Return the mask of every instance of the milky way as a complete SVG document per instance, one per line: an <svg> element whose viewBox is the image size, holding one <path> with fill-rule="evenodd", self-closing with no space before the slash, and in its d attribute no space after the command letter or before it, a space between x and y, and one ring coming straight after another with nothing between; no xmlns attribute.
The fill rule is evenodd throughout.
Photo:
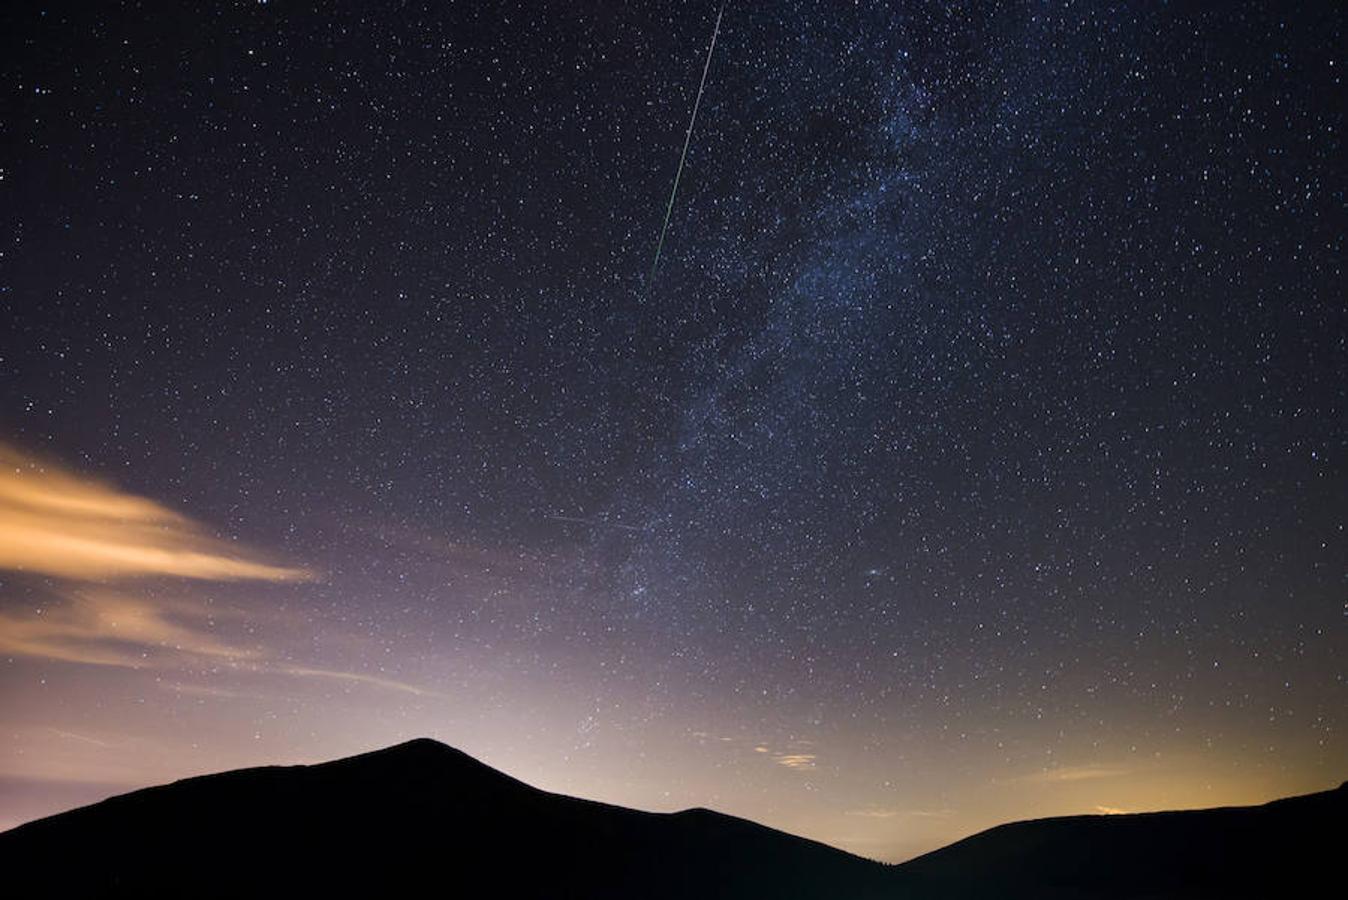
<svg viewBox="0 0 1348 900"><path fill-rule="evenodd" d="M175 511L183 535L243 568L167 568L175 534L135 533L131 568L72 571L0 554L0 787L17 821L133 785L234 765L321 759L429 733L537 785L646 808L710 805L885 859L899 859L999 821L1033 815L1250 802L1338 784L1345 776L1348 318L1343 301L1342 6L816 3L728 5L654 282L646 276L717 4L334 4L319 11L277 4L3 12L3 249L0 265L0 437L7 465L38 491ZM29 502L0 492L0 530L33 528ZM77 527L111 542L103 518Z"/></svg>

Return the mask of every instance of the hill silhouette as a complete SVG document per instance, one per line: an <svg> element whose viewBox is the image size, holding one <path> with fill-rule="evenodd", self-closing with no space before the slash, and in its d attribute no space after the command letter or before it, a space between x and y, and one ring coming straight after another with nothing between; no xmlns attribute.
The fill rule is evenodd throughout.
<svg viewBox="0 0 1348 900"><path fill-rule="evenodd" d="M318 765L255 768L193 778L128 794L21 826L0 836L0 867L8 884L23 883L23 890L10 896L117 897L182 896L303 897L369 895L572 898L887 897L887 868L821 844L701 808L672 814L648 813L544 792L505 775L448 746L422 738L383 750Z"/></svg>
<svg viewBox="0 0 1348 900"><path fill-rule="evenodd" d="M1018 822L995 827L898 866L908 891L919 897L1066 900L1077 898L1265 898L1334 895L1334 889L1325 887L1338 881L1337 855L1348 842L1348 786L1347 782L1335 790L1278 800L1258 806L1118 815L1077 816Z"/></svg>
<svg viewBox="0 0 1348 900"><path fill-rule="evenodd" d="M1076 817L1025 822L995 828L900 866L886 866L757 824L703 809L667 814L643 812L544 792L511 778L446 745L425 739L313 766L263 767L194 778L134 792L0 833L0 863L8 895L28 897L304 897L368 895L571 898L922 898L1227 897L1287 895L1303 879L1329 870L1330 849L1342 843L1348 788L1253 807L1127 816Z"/></svg>

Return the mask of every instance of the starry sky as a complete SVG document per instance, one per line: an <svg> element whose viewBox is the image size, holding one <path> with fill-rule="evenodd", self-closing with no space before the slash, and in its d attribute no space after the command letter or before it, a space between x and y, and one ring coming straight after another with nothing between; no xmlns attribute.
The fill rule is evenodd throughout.
<svg viewBox="0 0 1348 900"><path fill-rule="evenodd" d="M319 761L428 734L540 787L651 810L709 806L886 860L900 860L1002 821L1035 816L1245 803L1330 787L1348 777L1348 318L1343 297L1342 4L730 2L725 10L658 269L647 277L717 13L717 2L272 3L5 4L0 30L0 827L154 782L241 765Z"/></svg>

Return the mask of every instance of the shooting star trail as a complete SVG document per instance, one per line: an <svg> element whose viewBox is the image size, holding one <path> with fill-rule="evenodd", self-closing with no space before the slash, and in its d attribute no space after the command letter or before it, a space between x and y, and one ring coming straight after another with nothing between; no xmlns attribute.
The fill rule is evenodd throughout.
<svg viewBox="0 0 1348 900"><path fill-rule="evenodd" d="M654 278L670 222L679 183L685 164L698 111L705 87L712 57L726 5L727 0L723 0L718 12L696 97L677 169L646 285L648 292Z"/></svg>

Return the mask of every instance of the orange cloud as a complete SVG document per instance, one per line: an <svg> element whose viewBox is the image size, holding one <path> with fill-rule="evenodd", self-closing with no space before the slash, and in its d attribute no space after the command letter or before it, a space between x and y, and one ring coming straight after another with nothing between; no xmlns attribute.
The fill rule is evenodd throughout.
<svg viewBox="0 0 1348 900"><path fill-rule="evenodd" d="M921 809L895 809L876 807L872 806L864 808L845 811L843 815L855 817L877 819L887 819L899 817L925 819L945 819L953 816L953 811L946 809L931 810Z"/></svg>
<svg viewBox="0 0 1348 900"><path fill-rule="evenodd" d="M122 492L114 487L69 473L0 444L0 568L82 580L153 576L169 576L215 580L303 581L315 577L308 570L271 564L242 553L234 544L207 536L195 522L151 500Z"/></svg>
<svg viewBox="0 0 1348 900"><path fill-rule="evenodd" d="M1031 783L1046 784L1068 783L1089 780L1120 777L1130 774L1130 769L1094 764L1076 766L1066 766L1045 770L1020 777L1014 780Z"/></svg>
<svg viewBox="0 0 1348 900"><path fill-rule="evenodd" d="M776 763L790 769L797 770L811 770L816 767L817 755L805 753L790 753L788 754L778 754L773 757Z"/></svg>
<svg viewBox="0 0 1348 900"><path fill-rule="evenodd" d="M160 667L190 661L240 662L258 657L258 652L221 641L200 626L210 612L187 604L168 604L104 590L72 592L65 602L21 612L0 612L0 653L5 653L87 664L135 668L150 666Z"/></svg>
<svg viewBox="0 0 1348 900"><path fill-rule="evenodd" d="M0 443L0 568L59 577L65 581L41 605L0 611L0 654L112 667L164 670L223 666L233 673L327 679L434 697L437 693L381 675L302 666L279 660L276 653L259 645L246 647L227 642L214 631L215 620L242 614L189 600L129 594L96 582L137 577L178 577L216 581L249 579L276 582L313 580L310 570L267 563L229 543L209 536L194 521L155 502L41 462ZM180 685L183 691L221 691L213 686Z"/></svg>
<svg viewBox="0 0 1348 900"><path fill-rule="evenodd" d="M862 809L848 810L843 813L847 816L876 819L887 819L895 817L899 815L898 811L890 809L878 808L871 807Z"/></svg>
<svg viewBox="0 0 1348 900"><path fill-rule="evenodd" d="M162 670L223 667L232 674L319 678L398 691L419 696L440 696L437 692L381 675L305 666L285 661L261 645L246 647L223 640L211 631L215 620L242 617L240 612L187 601L133 596L103 588L70 591L37 608L0 613L0 653L59 661L125 668ZM175 683L167 686L169 690L206 695L237 696L238 692L217 687Z"/></svg>

